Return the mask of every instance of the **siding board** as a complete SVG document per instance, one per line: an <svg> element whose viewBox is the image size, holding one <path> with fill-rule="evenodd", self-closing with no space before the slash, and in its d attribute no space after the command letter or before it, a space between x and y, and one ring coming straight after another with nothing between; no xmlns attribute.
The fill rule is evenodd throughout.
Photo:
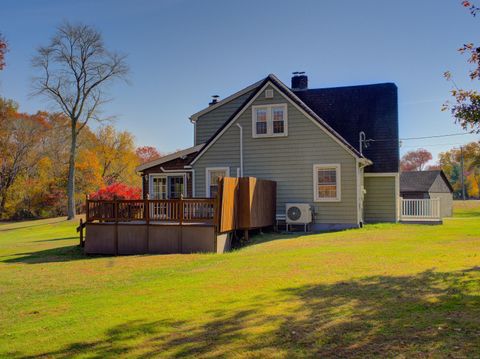
<svg viewBox="0 0 480 359"><path fill-rule="evenodd" d="M251 94L255 90L252 90L237 98L232 100L217 108L198 118L196 124L196 128L195 145L201 144L207 142L215 133L231 116L246 100Z"/></svg>
<svg viewBox="0 0 480 359"><path fill-rule="evenodd" d="M364 202L364 218L365 222L396 222L396 203L397 199L396 192L396 178L392 176L386 177L364 177L364 185L366 192Z"/></svg>

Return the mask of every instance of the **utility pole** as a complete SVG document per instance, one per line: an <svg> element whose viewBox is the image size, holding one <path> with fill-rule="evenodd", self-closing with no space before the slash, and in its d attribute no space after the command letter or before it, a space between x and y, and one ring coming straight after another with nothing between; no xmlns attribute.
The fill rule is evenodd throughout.
<svg viewBox="0 0 480 359"><path fill-rule="evenodd" d="M465 200L465 194L464 177L464 159L463 150L463 146L460 147L461 153L461 177L462 195L462 200L466 201Z"/></svg>

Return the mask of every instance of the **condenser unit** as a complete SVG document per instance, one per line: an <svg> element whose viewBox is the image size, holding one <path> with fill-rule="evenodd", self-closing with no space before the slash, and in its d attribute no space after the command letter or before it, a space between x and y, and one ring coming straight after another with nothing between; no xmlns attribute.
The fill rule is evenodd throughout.
<svg viewBox="0 0 480 359"><path fill-rule="evenodd" d="M295 224L303 224L305 229L307 229L307 225L312 222L312 212L310 204L306 203L286 203L286 218L287 232L289 225Z"/></svg>

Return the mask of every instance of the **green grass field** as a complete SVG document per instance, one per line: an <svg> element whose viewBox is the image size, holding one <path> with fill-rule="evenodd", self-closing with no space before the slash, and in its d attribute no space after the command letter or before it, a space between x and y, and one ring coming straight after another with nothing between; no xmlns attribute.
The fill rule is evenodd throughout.
<svg viewBox="0 0 480 359"><path fill-rule="evenodd" d="M369 225L362 229L316 235L265 235L254 237L252 245L227 254L155 255L117 257L86 257L77 246L76 223L58 220L35 221L0 225L0 357L46 357L59 358L82 357L274 357L480 357L480 202L456 203L455 217L438 226L389 224Z"/></svg>

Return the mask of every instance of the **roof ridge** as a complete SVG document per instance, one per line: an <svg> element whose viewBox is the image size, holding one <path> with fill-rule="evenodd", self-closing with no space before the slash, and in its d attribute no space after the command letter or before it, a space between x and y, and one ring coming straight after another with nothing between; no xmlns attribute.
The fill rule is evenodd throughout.
<svg viewBox="0 0 480 359"><path fill-rule="evenodd" d="M298 90L300 91L292 90L294 92L317 91L324 90L342 89L355 88L372 87L386 85L394 85L396 88L396 84L393 82L381 82L379 83L360 84L356 85L334 86L327 87L313 88L309 88L305 90Z"/></svg>

